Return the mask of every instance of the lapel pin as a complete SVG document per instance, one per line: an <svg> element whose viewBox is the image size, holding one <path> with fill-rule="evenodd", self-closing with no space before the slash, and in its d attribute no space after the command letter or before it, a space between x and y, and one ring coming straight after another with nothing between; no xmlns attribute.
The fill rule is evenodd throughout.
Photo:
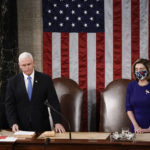
<svg viewBox="0 0 150 150"><path fill-rule="evenodd" d="M37 79L36 81L35 79L35 83L38 83Z"/></svg>
<svg viewBox="0 0 150 150"><path fill-rule="evenodd" d="M146 91L145 89L146 94L150 94L150 91L146 89Z"/></svg>

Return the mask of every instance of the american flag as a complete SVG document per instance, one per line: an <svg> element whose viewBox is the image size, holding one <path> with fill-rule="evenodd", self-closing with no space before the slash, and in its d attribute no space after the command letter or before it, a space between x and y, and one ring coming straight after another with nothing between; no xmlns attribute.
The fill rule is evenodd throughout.
<svg viewBox="0 0 150 150"><path fill-rule="evenodd" d="M83 116L84 130L93 131L98 130L99 114L100 91L102 91L111 81L122 78L132 79L131 71L131 67L134 61L139 58L150 58L150 46L149 42L150 32L149 33L150 25L150 4L149 0L43 0L43 64L44 72L52 76L52 78L61 77L67 77L72 79L77 82L84 91L84 109Z"/></svg>

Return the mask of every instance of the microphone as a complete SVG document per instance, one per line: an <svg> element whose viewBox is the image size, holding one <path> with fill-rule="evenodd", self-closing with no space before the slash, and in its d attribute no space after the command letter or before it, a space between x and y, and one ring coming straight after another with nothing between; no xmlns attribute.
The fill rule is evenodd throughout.
<svg viewBox="0 0 150 150"><path fill-rule="evenodd" d="M69 120L67 119L66 118L63 114L56 110L53 106L49 104L48 100L47 99L44 103L44 104L55 112L63 118L67 123L69 131L69 137L70 141L72 138L71 132L71 128Z"/></svg>
<svg viewBox="0 0 150 150"><path fill-rule="evenodd" d="M46 138L46 144L47 146L50 142L50 138Z"/></svg>

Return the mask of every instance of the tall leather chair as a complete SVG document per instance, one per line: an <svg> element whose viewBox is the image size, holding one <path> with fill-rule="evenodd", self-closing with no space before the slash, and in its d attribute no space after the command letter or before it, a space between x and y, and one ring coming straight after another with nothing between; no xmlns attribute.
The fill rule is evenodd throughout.
<svg viewBox="0 0 150 150"><path fill-rule="evenodd" d="M57 95L61 106L61 109L62 113L65 117L70 123L71 127L71 131L73 131L78 132L82 130L82 116L83 98L83 91L82 91L77 83L71 79L67 78L57 78L53 79L54 86L56 90ZM63 122L63 124L66 130L69 131L68 129L68 125L66 121L62 118Z"/></svg>
<svg viewBox="0 0 150 150"><path fill-rule="evenodd" d="M131 82L131 80L125 79L118 79L120 80L115 80L110 83L101 94L100 111L100 131L107 132L113 132L117 131L120 132L123 127L128 127L130 130L130 121L125 110L126 92L127 87L129 82Z"/></svg>

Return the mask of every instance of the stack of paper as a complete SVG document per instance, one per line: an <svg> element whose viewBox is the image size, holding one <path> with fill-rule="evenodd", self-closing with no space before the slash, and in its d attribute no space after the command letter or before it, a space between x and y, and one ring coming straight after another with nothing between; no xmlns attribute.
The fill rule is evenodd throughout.
<svg viewBox="0 0 150 150"><path fill-rule="evenodd" d="M5 136L0 136L0 142L14 142L18 139L17 138Z"/></svg>
<svg viewBox="0 0 150 150"><path fill-rule="evenodd" d="M31 138L35 136L35 132L27 131L18 131L14 133L14 136L18 138Z"/></svg>

